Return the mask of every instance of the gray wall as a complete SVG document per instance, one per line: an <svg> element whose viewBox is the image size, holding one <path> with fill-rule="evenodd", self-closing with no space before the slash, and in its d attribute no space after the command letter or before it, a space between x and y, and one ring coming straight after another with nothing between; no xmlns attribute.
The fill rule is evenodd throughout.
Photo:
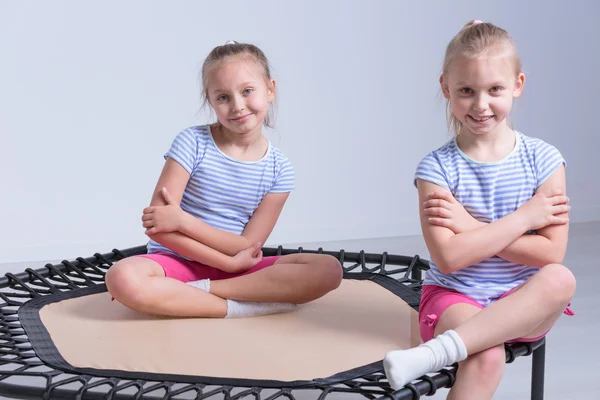
<svg viewBox="0 0 600 400"><path fill-rule="evenodd" d="M280 91L277 130L267 136L289 156L297 170L297 188L291 197L269 243L314 242L420 234L412 177L419 158L448 139L438 81L444 49L451 37L470 19L483 19L505 27L518 43L528 77L524 96L516 104L513 119L518 130L557 145L568 161L568 184L575 221L600 220L598 166L594 163L600 142L596 120L600 58L598 48L600 3L593 1L561 2L557 1L451 2L347 1L123 1L0 1L0 145L4 155L0 160L2 228L0 232L0 263L66 258L145 243L139 216L148 202L163 163L162 156L177 133L188 126L208 121L199 111L198 69L211 48L230 39L258 44L271 60Z"/></svg>

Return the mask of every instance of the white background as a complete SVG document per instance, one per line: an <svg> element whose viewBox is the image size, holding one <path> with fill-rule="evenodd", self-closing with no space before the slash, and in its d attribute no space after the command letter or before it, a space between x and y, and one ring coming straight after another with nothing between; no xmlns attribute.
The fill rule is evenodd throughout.
<svg viewBox="0 0 600 400"><path fill-rule="evenodd" d="M146 206L163 164L163 156L175 135L186 127L207 122L200 109L198 72L207 53L228 40L255 43L268 55L280 89L277 128L266 135L289 156L296 169L297 185L268 243L317 242L420 234L413 174L421 157L449 139L438 82L445 45L469 19L483 19L507 29L517 42L528 77L524 95L516 104L512 119L518 130L543 139L558 147L568 161L568 187L574 222L600 220L598 150L600 146L598 126L600 3L593 1L414 2L386 1L107 1L0 1L0 174L2 186L0 200L0 263L69 258L143 244L146 240L140 222L141 210Z"/></svg>

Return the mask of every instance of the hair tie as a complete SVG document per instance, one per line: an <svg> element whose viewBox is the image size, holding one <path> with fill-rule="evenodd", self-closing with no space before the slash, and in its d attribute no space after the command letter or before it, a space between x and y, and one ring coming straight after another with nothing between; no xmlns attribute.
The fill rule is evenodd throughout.
<svg viewBox="0 0 600 400"><path fill-rule="evenodd" d="M475 20L472 22L472 26L475 25L483 23L483 21L479 20Z"/></svg>
<svg viewBox="0 0 600 400"><path fill-rule="evenodd" d="M232 40L230 40L226 42L225 45L236 44L238 43Z"/></svg>

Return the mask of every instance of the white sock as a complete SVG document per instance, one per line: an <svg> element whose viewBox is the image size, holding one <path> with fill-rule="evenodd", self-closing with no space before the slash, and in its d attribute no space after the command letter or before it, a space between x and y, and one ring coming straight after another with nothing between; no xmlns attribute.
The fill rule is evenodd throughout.
<svg viewBox="0 0 600 400"><path fill-rule="evenodd" d="M454 330L448 330L435 338L414 348L406 350L401 350L389 352L385 357L383 362L385 373L392 388L397 390L414 380L428 373L436 372L444 367L463 360L467 358L467 353L465 345L459 335Z"/></svg>
<svg viewBox="0 0 600 400"><path fill-rule="evenodd" d="M187 282L188 285L201 289L208 293L210 293L210 279L201 279L203 280L191 281Z"/></svg>
<svg viewBox="0 0 600 400"><path fill-rule="evenodd" d="M231 300L227 299L227 314L225 318L239 318L273 314L289 312L295 310L298 306L297 304L289 303L251 302Z"/></svg>
<svg viewBox="0 0 600 400"><path fill-rule="evenodd" d="M227 306L228 309L226 318L230 318L251 317L255 316L289 312L297 308L298 304L288 303L251 302L237 301L227 299ZM188 285L201 289L210 294L210 279L203 279L201 280L187 282Z"/></svg>

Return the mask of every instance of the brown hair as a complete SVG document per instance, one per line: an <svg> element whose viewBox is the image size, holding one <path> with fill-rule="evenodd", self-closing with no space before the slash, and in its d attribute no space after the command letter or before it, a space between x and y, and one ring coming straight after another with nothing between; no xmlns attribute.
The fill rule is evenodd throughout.
<svg viewBox="0 0 600 400"><path fill-rule="evenodd" d="M223 45L215 47L208 55L203 64L201 73L202 87L202 108L206 107L208 103L208 87L209 75L213 68L217 67L223 62L234 57L246 58L259 64L262 68L265 81L269 86L271 79L271 74L268 60L263 52L255 45L230 41ZM266 127L273 127L276 104L276 96L275 100L270 104L268 113L263 122Z"/></svg>
<svg viewBox="0 0 600 400"><path fill-rule="evenodd" d="M443 66L443 74L447 75L452 62L457 56L476 57L486 53L494 54L504 51L514 59L515 76L518 76L522 71L522 66L516 45L510 36L505 30L490 23L474 20L468 22L449 43L446 50ZM446 103L446 113L448 129L458 135L462 127L462 123L452 113L449 98Z"/></svg>

